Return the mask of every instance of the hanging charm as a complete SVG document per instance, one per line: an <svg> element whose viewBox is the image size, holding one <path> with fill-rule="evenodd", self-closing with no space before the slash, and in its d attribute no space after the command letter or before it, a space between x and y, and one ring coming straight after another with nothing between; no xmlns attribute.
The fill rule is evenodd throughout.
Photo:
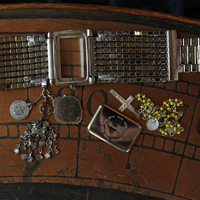
<svg viewBox="0 0 200 200"><path fill-rule="evenodd" d="M56 140L57 134L56 134L48 121L37 120L32 123L33 124L28 124L27 128L24 133L25 134L20 135L20 142L17 143L17 147L14 151L15 154L20 154L18 153L22 152L21 157L23 160L27 160L28 162L32 162L33 160L33 152L36 148L37 152L36 157L37 160L41 160L43 159L43 155L42 155L44 147L46 146L48 147L48 151L46 153L44 157L47 159L51 157L52 154L56 155L60 152L57 149L57 142Z"/></svg>
<svg viewBox="0 0 200 200"><path fill-rule="evenodd" d="M48 103L48 99L52 97L47 89L46 91L46 87L43 87L43 90L41 95L35 103L37 102L44 96L45 100L41 105L40 103L39 110L42 115L43 115L41 119L33 122L32 124L28 124L27 128L24 133L24 134L20 135L20 142L17 143L17 147L14 151L15 155L21 153L21 157L23 160L27 160L28 162L32 162L33 160L33 153L35 149L37 151L36 156L37 161L38 160L42 160L45 156L46 159L49 159L52 155L57 155L59 152L57 148L57 140L56 142L57 135L54 131L53 127L51 127L49 122L45 120L45 117L50 114L52 110L52 106ZM46 145L48 149L44 156L43 151Z"/></svg>
<svg viewBox="0 0 200 200"><path fill-rule="evenodd" d="M176 133L179 134L184 131L184 129L178 121L183 114L183 112L179 111L177 111L177 107L182 107L183 105L183 101L179 99L175 98L176 99L167 99L169 100L163 102L163 106L159 107L158 105L155 106L153 102L148 98L144 95L139 94L135 97L140 103L140 108L138 112L138 115L142 114L144 120L147 120L147 128L152 131L157 130L157 129L161 132L163 136L166 135L174 136Z"/></svg>
<svg viewBox="0 0 200 200"><path fill-rule="evenodd" d="M81 122L83 113L82 108L80 102L76 97L72 96L68 96L64 95L64 96L53 99L54 115L55 119L60 123L65 124L78 124Z"/></svg>

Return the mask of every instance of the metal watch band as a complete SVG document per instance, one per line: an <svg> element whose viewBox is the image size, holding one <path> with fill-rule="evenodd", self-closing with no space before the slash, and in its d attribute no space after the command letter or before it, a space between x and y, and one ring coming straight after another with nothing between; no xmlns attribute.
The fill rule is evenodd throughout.
<svg viewBox="0 0 200 200"><path fill-rule="evenodd" d="M41 35L16 37L6 37L0 39L0 89L9 89L22 88L41 85L42 81L48 77L52 85L64 86L67 85L82 85L93 84L95 80L100 83L123 83L167 81L178 80L178 72L196 72L200 71L200 39L183 39L181 40L176 38L176 31L99 31L97 37L93 37L93 33L89 28L82 30L77 30L57 31L49 32L46 39L45 35ZM81 60L80 68L81 74L75 76L74 70L73 65L67 65L71 74L63 75L63 69L61 61L61 54L64 40L73 38L82 41L80 48ZM68 53L68 50L63 50Z"/></svg>
<svg viewBox="0 0 200 200"><path fill-rule="evenodd" d="M169 71L168 67L169 63L169 32L167 31L99 31L94 43L95 67L95 78L96 76L99 83L112 82L127 83L142 82L146 82L165 81L169 80Z"/></svg>
<svg viewBox="0 0 200 200"><path fill-rule="evenodd" d="M48 78L48 64L47 49L47 45L45 35L41 35L25 36L15 36L0 38L0 89L10 89L23 88L40 85L41 83L41 78Z"/></svg>
<svg viewBox="0 0 200 200"><path fill-rule="evenodd" d="M186 39L182 39L180 44L179 47L179 61L178 59L179 64L177 65L181 66L180 71L181 72L200 72L200 38L188 38Z"/></svg>

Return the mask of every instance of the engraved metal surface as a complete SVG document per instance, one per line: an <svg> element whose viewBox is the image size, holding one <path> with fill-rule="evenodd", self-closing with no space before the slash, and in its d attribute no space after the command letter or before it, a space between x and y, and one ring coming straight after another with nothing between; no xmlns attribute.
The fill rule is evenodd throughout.
<svg viewBox="0 0 200 200"><path fill-rule="evenodd" d="M159 121L154 119L149 119L146 124L148 130L152 131L156 131L154 130L158 129L159 125Z"/></svg>
<svg viewBox="0 0 200 200"><path fill-rule="evenodd" d="M18 101L15 101L11 104L10 109L10 113L13 118L19 120L25 119L28 116L30 108L28 106L26 102L21 100L16 100Z"/></svg>
<svg viewBox="0 0 200 200"><path fill-rule="evenodd" d="M117 111L106 105L100 105L95 114L90 122L88 126L88 130L89 132L105 142L124 152L128 152L131 148L141 131L142 127L137 123Z"/></svg>
<svg viewBox="0 0 200 200"><path fill-rule="evenodd" d="M59 123L66 124L78 124L81 122L83 113L82 108L80 102L76 97L72 96L68 96L64 95L63 97L58 97L53 100L54 114L55 118Z"/></svg>

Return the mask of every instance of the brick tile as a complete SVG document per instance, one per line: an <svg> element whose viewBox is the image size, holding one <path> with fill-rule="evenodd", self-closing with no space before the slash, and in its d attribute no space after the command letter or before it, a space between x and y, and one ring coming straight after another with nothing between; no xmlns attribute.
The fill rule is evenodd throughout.
<svg viewBox="0 0 200 200"><path fill-rule="evenodd" d="M156 138L154 146L155 149L162 149L163 148L164 140L163 138L158 138L160 137Z"/></svg>
<svg viewBox="0 0 200 200"><path fill-rule="evenodd" d="M8 133L7 126L3 125L0 125L0 137L4 137L8 135Z"/></svg>
<svg viewBox="0 0 200 200"><path fill-rule="evenodd" d="M143 145L148 147L152 147L153 145L153 136L146 135L144 139L144 141Z"/></svg>
<svg viewBox="0 0 200 200"><path fill-rule="evenodd" d="M178 154L182 154L184 149L184 144L179 142L177 142L175 146L175 148L174 152Z"/></svg>
<svg viewBox="0 0 200 200"><path fill-rule="evenodd" d="M200 148L197 148L195 155L196 160L197 159L200 159Z"/></svg>
<svg viewBox="0 0 200 200"><path fill-rule="evenodd" d="M11 138L12 137L17 137L18 135L18 129L16 125L9 125L9 130Z"/></svg>
<svg viewBox="0 0 200 200"><path fill-rule="evenodd" d="M165 142L164 150L171 152L173 151L174 146L174 142L171 140L167 139Z"/></svg>
<svg viewBox="0 0 200 200"><path fill-rule="evenodd" d="M191 84L189 88L189 93L193 95L198 95L199 91L199 86Z"/></svg>
<svg viewBox="0 0 200 200"><path fill-rule="evenodd" d="M20 135L24 134L25 130L27 129L27 125L20 125L19 127L19 131Z"/></svg>
<svg viewBox="0 0 200 200"><path fill-rule="evenodd" d="M190 145L187 145L185 153L185 156L192 157L193 157L194 153L195 147Z"/></svg>
<svg viewBox="0 0 200 200"><path fill-rule="evenodd" d="M60 128L60 138L68 138L69 136L69 126L67 125L61 125Z"/></svg>
<svg viewBox="0 0 200 200"><path fill-rule="evenodd" d="M89 131L88 131L87 127L82 126L81 128L81 132L80 135L81 133L81 138L85 139L89 139L90 135Z"/></svg>
<svg viewBox="0 0 200 200"><path fill-rule="evenodd" d="M185 93L186 92L188 88L188 84L184 82L178 82L178 88L177 88L179 92L184 92Z"/></svg>
<svg viewBox="0 0 200 200"><path fill-rule="evenodd" d="M157 82L156 81L155 86L158 87L164 88L166 83L164 82Z"/></svg>
<svg viewBox="0 0 200 200"><path fill-rule="evenodd" d="M70 126L70 137L73 138L78 138L79 136L79 127L77 126Z"/></svg>
<svg viewBox="0 0 200 200"><path fill-rule="evenodd" d="M142 144L143 136L144 135L140 134L135 142L136 145L141 145Z"/></svg>
<svg viewBox="0 0 200 200"><path fill-rule="evenodd" d="M185 159L184 159L182 164L178 179L174 194L177 195L181 196L188 199L199 199L200 190L199 189L199 185L200 175L199 171L200 167L200 163L193 160Z"/></svg>
<svg viewBox="0 0 200 200"><path fill-rule="evenodd" d="M177 82L175 81L168 81L166 85L166 88L169 90L175 90L176 88L176 86Z"/></svg>

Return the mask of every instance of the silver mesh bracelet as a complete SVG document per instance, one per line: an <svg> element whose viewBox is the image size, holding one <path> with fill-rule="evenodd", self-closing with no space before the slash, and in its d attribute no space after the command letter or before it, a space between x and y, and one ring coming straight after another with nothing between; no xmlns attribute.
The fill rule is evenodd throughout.
<svg viewBox="0 0 200 200"><path fill-rule="evenodd" d="M47 49L47 45L45 35L36 35L32 36L25 36L19 37L21 36L13 37L15 36L0 38L0 89L9 89L24 88L33 86L37 86L41 84L42 79L46 79L48 76L48 64Z"/></svg>
<svg viewBox="0 0 200 200"><path fill-rule="evenodd" d="M98 31L98 37L94 40L95 68L95 76L97 77L97 81L102 83L109 82L129 83L140 82L146 82L165 81L169 80L169 71L168 66L169 62L168 57L169 59L169 32L167 31Z"/></svg>

